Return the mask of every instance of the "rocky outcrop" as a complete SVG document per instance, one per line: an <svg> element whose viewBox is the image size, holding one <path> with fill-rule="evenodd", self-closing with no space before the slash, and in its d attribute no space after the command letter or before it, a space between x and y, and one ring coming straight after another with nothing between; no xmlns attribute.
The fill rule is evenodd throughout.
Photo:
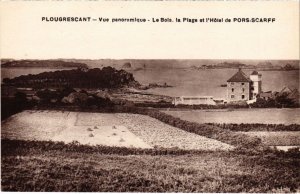
<svg viewBox="0 0 300 194"><path fill-rule="evenodd" d="M78 92L74 92L68 95L68 96L63 98L62 101L64 103L74 104L75 103L84 103L88 100L89 96L85 93Z"/></svg>

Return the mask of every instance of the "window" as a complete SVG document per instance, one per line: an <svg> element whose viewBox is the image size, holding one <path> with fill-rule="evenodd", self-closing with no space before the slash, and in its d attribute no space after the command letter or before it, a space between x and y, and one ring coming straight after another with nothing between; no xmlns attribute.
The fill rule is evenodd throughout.
<svg viewBox="0 0 300 194"><path fill-rule="evenodd" d="M230 83L232 87L234 84L234 82L233 82Z"/></svg>
<svg viewBox="0 0 300 194"><path fill-rule="evenodd" d="M246 91L244 90L246 89L242 88L242 92Z"/></svg>
<svg viewBox="0 0 300 194"><path fill-rule="evenodd" d="M234 88L232 88L232 92L234 92Z"/></svg>
<svg viewBox="0 0 300 194"><path fill-rule="evenodd" d="M235 96L233 95L231 95L232 100Z"/></svg>
<svg viewBox="0 0 300 194"><path fill-rule="evenodd" d="M242 95L242 99L245 99L245 95Z"/></svg>
<svg viewBox="0 0 300 194"><path fill-rule="evenodd" d="M244 83L241 83L241 85L244 85Z"/></svg>

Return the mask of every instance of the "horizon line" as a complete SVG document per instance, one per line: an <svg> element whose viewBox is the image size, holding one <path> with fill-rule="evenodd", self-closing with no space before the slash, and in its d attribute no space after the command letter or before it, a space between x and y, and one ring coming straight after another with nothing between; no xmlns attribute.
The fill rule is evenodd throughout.
<svg viewBox="0 0 300 194"><path fill-rule="evenodd" d="M62 57L56 58L22 58L4 57L0 57L0 60L6 59L7 60L47 60L239 60L260 61L258 60L267 61L300 61L300 59L206 59L200 58L196 59L180 58L60 58Z"/></svg>

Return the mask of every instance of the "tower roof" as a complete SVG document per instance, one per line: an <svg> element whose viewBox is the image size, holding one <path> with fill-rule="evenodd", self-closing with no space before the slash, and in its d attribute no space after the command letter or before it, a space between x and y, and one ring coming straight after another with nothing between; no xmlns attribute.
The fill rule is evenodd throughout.
<svg viewBox="0 0 300 194"><path fill-rule="evenodd" d="M251 81L240 68L239 71L235 74L229 79L228 78L227 82L251 82Z"/></svg>
<svg viewBox="0 0 300 194"><path fill-rule="evenodd" d="M251 74L252 75L260 75L262 74L258 73L255 69Z"/></svg>

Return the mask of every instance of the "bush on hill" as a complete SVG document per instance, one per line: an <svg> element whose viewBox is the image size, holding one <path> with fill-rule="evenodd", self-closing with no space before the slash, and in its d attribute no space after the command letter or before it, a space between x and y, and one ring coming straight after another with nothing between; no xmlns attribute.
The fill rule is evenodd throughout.
<svg viewBox="0 0 300 194"><path fill-rule="evenodd" d="M251 131L300 131L300 125L296 124L285 125L283 124L272 124L250 123L243 123L239 124L231 123L208 123L206 124L219 127L233 131L242 131L246 132Z"/></svg>

